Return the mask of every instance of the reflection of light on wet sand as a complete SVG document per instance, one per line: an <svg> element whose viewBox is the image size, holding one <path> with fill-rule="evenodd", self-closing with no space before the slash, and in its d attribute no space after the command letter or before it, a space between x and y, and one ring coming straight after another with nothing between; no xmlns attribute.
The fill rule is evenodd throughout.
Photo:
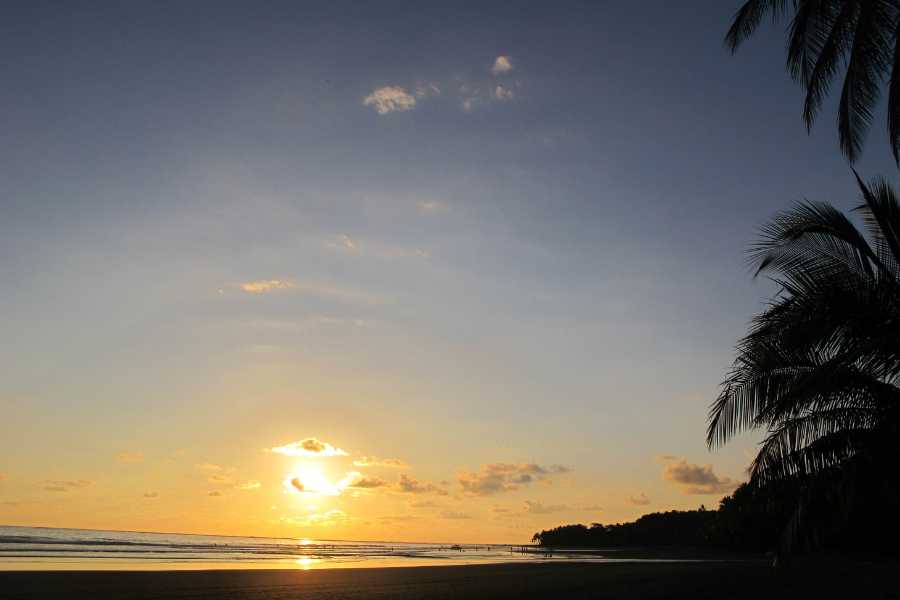
<svg viewBox="0 0 900 600"><path fill-rule="evenodd" d="M310 539L303 539L301 540L300 541L300 545L306 546L311 544L312 543Z"/></svg>
<svg viewBox="0 0 900 600"><path fill-rule="evenodd" d="M308 570L311 566L319 561L308 557L297 558L296 562L299 567L304 570Z"/></svg>

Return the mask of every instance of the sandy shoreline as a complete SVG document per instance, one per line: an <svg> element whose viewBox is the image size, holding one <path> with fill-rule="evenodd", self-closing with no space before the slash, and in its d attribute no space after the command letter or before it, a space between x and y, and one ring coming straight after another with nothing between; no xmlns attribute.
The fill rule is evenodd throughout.
<svg viewBox="0 0 900 600"><path fill-rule="evenodd" d="M464 566L284 571L261 570L241 571L81 572L0 572L0 597L9 600L55 598L76 599L224 599L261 600L350 599L567 598L651 599L656 598L755 598L807 597L830 598L896 598L895 563L812 565L801 567L788 576L778 576L763 562L744 562L641 564L637 563L595 564L577 562L562 564L504 564Z"/></svg>

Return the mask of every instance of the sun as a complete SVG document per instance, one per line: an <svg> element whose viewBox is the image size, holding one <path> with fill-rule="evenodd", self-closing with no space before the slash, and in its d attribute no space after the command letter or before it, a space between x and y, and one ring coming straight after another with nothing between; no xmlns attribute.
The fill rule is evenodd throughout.
<svg viewBox="0 0 900 600"><path fill-rule="evenodd" d="M339 481L337 485L330 481L319 469L312 467L303 467L288 475L284 481L284 486L290 493L298 493L322 496L335 496L340 495L342 488Z"/></svg>

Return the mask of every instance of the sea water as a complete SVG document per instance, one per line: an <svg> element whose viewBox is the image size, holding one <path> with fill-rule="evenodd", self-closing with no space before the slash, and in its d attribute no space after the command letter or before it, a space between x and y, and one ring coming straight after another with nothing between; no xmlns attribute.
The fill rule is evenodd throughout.
<svg viewBox="0 0 900 600"><path fill-rule="evenodd" d="M501 544L462 544L418 543L223 536L187 534L0 526L0 570L134 570L276 568L304 569L338 567L370 567L493 563L518 561L577 560L610 561L617 559L556 550L552 552Z"/></svg>

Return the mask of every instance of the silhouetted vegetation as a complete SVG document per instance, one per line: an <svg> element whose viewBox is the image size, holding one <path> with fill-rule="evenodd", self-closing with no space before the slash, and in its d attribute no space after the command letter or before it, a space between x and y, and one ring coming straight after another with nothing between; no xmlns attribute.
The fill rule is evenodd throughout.
<svg viewBox="0 0 900 600"><path fill-rule="evenodd" d="M739 10L726 36L726 45L734 52L769 16L773 22L787 15L792 17L787 32L787 69L792 78L804 87L806 94L803 110L803 119L809 129L820 111L835 76L844 71L838 108L838 126L841 150L852 163L860 156L866 134L885 81L888 89L887 127L894 158L900 163L900 38L900 4L895 0L819 0L813 1L749 0Z"/></svg>
<svg viewBox="0 0 900 600"><path fill-rule="evenodd" d="M563 547L634 547L638 546L701 547L760 552L770 550L785 522L789 513L783 502L773 502L774 494L762 494L745 483L731 495L721 500L718 510L708 510L703 507L697 510L660 512L645 515L632 522L607 525L596 523L589 525L567 525L536 533L532 540L544 546Z"/></svg>
<svg viewBox="0 0 900 600"><path fill-rule="evenodd" d="M733 494L722 499L717 510L669 511L644 515L633 522L606 525L599 523L565 525L536 533L531 540L543 546L569 548L671 547L761 553L777 550L782 541L785 529L794 516L799 499L807 495L809 483L798 479L770 484L765 490L750 484L742 484ZM845 517L833 528L809 530L820 539L803 541L806 546L857 553L897 554L896 540L900 532L896 516L900 510L900 501L897 497L896 475L876 477L874 472L863 476L852 494L841 499L830 498L817 506L833 507L836 503L844 505Z"/></svg>

